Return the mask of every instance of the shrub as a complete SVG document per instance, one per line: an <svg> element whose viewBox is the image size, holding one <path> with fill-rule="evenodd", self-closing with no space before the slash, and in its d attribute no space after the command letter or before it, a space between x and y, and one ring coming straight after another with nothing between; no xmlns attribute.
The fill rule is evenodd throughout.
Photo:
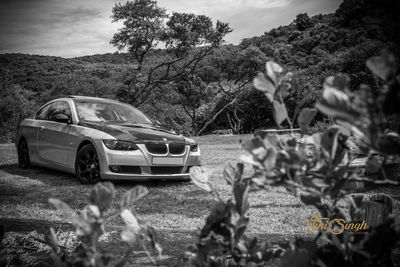
<svg viewBox="0 0 400 267"><path fill-rule="evenodd" d="M318 110L341 124L330 127L322 133L310 138L317 150L310 155L305 145L299 144L294 136L256 136L243 144L246 154L240 157L239 163L226 165L223 172L224 178L232 188L233 196L226 201L220 198L218 192L209 181L210 173L198 167L192 168L190 174L194 183L204 190L213 194L218 201L208 217L194 249L188 253L194 266L266 266L274 259L279 257L281 266L392 266L391 261L388 257L390 250L400 239L400 233L393 228L396 218L390 217L380 225L367 230L368 234L357 236L337 225L333 225L331 231L318 230L318 234L312 241L299 238L289 244L271 244L267 241L260 243L256 237L250 238L245 234L249 221L249 193L277 186L284 187L287 191L300 198L304 205L314 206L319 212L321 217L331 220L343 220L362 224L358 221L362 203L349 194L353 192L347 185L353 181L362 182L372 187L384 184L399 186L400 182L397 177L388 177L383 168L389 158L400 156L400 138L398 134L385 132L381 129L385 116L398 112L393 109L383 108L383 103L400 104L399 99L389 99L390 95L399 92L400 86L397 65L392 55L383 53L382 57L375 57L367 60L367 66L383 85L381 89L377 91L362 85L358 92L352 93L348 90L348 78L344 75L328 77L325 81L321 99L316 104L316 108L305 108L297 115L297 121L304 135ZM291 73L282 74L282 68L274 62L267 62L266 73L260 73L254 80L255 87L263 92L272 104L275 122L278 126L286 120L293 129L294 119L290 119L283 99L291 82ZM368 152L369 158L366 164L367 169L382 173L383 179L364 177L356 170L349 167L353 156L347 144L351 134L363 144L363 150ZM350 218L346 218L345 213L337 202L347 196L351 204ZM250 176L244 176L244 164L252 166L253 171ZM329 243L316 243L325 238ZM379 152L380 156L376 157L374 152Z"/></svg>
<svg viewBox="0 0 400 267"><path fill-rule="evenodd" d="M324 132L334 124L334 123L332 120L325 118L323 120L319 121L317 121L311 126L307 129L307 133L308 135L312 135L316 133L320 133Z"/></svg>
<svg viewBox="0 0 400 267"><path fill-rule="evenodd" d="M65 247L61 246L59 239L55 233L54 229L50 229L50 234L48 238L48 243L52 249L53 253L52 257L55 266L94 266L107 266L114 258L115 266L124 266L137 245L144 250L151 261L155 264L155 260L145 244L149 243L154 250L161 256L162 249L157 241L157 235L155 229L151 226L140 223L136 217L135 213L129 210L133 203L146 195L148 191L144 186L136 186L124 193L119 203L119 208L116 210L112 207L115 196L115 190L113 184L109 182L96 184L89 196L89 203L78 213L71 209L65 202L52 198L48 201L57 208L69 222L71 222L75 228L75 234L78 238L79 244L72 253L65 250ZM125 254L117 260L112 255L103 254L98 250L97 245L99 238L104 234L106 221L120 215L125 225L120 235L121 239L127 246Z"/></svg>
<svg viewBox="0 0 400 267"><path fill-rule="evenodd" d="M33 99L33 94L29 91L24 89L17 85L10 85L3 83L0 87L3 87L0 93L0 143L7 142L11 142L15 141L15 138L17 126L21 120L31 115L36 106L36 102Z"/></svg>
<svg viewBox="0 0 400 267"><path fill-rule="evenodd" d="M0 266L39 266L44 264L44 262L49 262L49 257L47 256L51 253L51 249L46 243L43 235L40 234L35 231L26 234L24 233L16 233L14 232L6 233L2 239L0 245L1 248L0 253Z"/></svg>

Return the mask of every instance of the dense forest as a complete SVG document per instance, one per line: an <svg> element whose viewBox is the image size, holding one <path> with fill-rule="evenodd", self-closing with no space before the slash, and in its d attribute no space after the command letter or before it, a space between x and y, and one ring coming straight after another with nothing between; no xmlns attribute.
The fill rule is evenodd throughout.
<svg viewBox="0 0 400 267"><path fill-rule="evenodd" d="M273 122L270 104L263 94L255 89L251 81L258 72L264 70L266 61L274 60L293 73L293 85L287 96L289 115L293 115L296 107L311 106L319 96L320 89L324 78L338 72L348 73L350 80L350 89L354 89L362 83L375 84L365 65L366 58L379 54L382 49L388 49L399 56L400 40L400 9L396 0L345 0L334 14L310 16L306 14L298 14L291 24L272 29L261 36L243 39L239 45L219 45L199 59L191 71L172 82L158 82L149 87L142 84L159 62L171 62L172 53L167 44L166 49L150 49L142 61L131 52L86 56L68 59L57 57L20 54L0 54L0 142L12 141L18 121L30 115L38 107L53 98L68 95L83 95L113 98L133 104L150 116L182 133L191 134L206 134L218 129L231 129L236 133L248 133L260 128L273 126ZM189 58L201 54L204 47L191 47L183 57ZM299 102L307 92L311 92L307 102ZM146 94L137 95L138 88L147 88ZM325 120L321 114L317 116L318 121Z"/></svg>

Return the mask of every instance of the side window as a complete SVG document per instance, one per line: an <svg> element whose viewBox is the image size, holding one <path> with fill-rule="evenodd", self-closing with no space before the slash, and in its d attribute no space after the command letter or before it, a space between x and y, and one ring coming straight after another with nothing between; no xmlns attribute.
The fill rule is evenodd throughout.
<svg viewBox="0 0 400 267"><path fill-rule="evenodd" d="M46 116L48 119L53 121L54 120L53 117L55 114L64 114L69 116L70 118L71 116L71 111L70 107L68 103L64 101L56 101L51 104L51 106L46 113L47 113Z"/></svg>
<svg viewBox="0 0 400 267"><path fill-rule="evenodd" d="M38 111L37 112L35 116L35 119L40 120L48 120L48 117L46 116L48 112L52 105L53 104L49 104L43 107Z"/></svg>
<svg viewBox="0 0 400 267"><path fill-rule="evenodd" d="M53 120L53 115L60 113L70 116L71 116L71 111L70 107L68 103L64 101L56 101L45 106L38 111L35 116L35 119L40 120Z"/></svg>

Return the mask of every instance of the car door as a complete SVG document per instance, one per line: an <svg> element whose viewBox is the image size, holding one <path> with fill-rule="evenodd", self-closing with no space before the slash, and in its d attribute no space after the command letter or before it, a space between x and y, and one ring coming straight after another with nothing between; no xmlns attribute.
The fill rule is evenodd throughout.
<svg viewBox="0 0 400 267"><path fill-rule="evenodd" d="M39 156L46 161L53 162L66 166L71 166L71 158L74 159L74 152L73 147L69 145L69 135L71 131L72 124L58 121L56 120L57 114L64 114L71 118L71 108L69 102L60 100L50 103L46 109L42 123L37 132L37 147Z"/></svg>

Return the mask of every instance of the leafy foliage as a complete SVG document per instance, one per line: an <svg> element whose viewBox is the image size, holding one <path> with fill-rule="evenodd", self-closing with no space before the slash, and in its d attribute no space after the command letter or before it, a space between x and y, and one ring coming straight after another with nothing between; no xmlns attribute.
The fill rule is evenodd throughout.
<svg viewBox="0 0 400 267"><path fill-rule="evenodd" d="M134 73L134 74L126 89L119 90L117 96L122 100L131 104L140 105L147 102L153 90L158 86L176 83L186 80L193 74L198 67L200 62L206 57L212 55L214 49L220 46L225 35L232 31L228 24L217 21L214 27L211 19L208 16L174 12L171 17L167 16L164 9L158 7L156 1L146 0L136 0L134 1L128 1L125 5L117 4L113 10L113 14L114 21L124 20L124 28L117 33L111 43L115 45L120 49L127 48L129 52L134 53L139 63L138 70L142 72ZM157 41L163 41L167 49L167 56L155 64L148 66L148 69L141 71L143 62L147 53L153 48Z"/></svg>
<svg viewBox="0 0 400 267"><path fill-rule="evenodd" d="M128 1L124 4L116 4L112 11L113 12L112 19L113 22L123 21L124 28L120 29L118 33L114 34L111 44L115 45L119 50L127 47L129 52L132 53L139 64L139 69L141 69L144 58L149 51L154 48L161 39L164 32L163 20L168 17L165 9L158 7L156 1L146 0L136 0L134 1Z"/></svg>
<svg viewBox="0 0 400 267"><path fill-rule="evenodd" d="M84 207L82 211L77 212L70 208L68 204L58 199L50 198L49 202L62 213L65 219L73 224L75 228L75 233L80 244L73 253L67 253L62 248L54 230L51 229L48 241L53 251L52 258L55 266L108 266L112 259L111 255L101 253L97 248L98 239L104 234L106 221L116 216L120 215L125 225L124 229L121 233L121 240L126 243L128 247L125 254L121 259L115 260L115 266L124 266L137 245L140 245L146 252L151 261L155 263L155 259L151 255L146 246L147 242L151 244L152 249L156 250L160 257L162 250L157 240L157 235L153 227L140 223L134 212L128 209L138 200L147 195L148 191L145 187L137 186L125 192L120 201L119 210L115 211L112 206L115 196L115 190L113 184L109 182L104 182L95 185L89 196L89 204Z"/></svg>
<svg viewBox="0 0 400 267"><path fill-rule="evenodd" d="M362 85L359 92L352 93L348 88L349 78L342 74L330 77L325 80L322 97L315 106L319 111L334 119L339 125L333 125L321 134L309 136L307 142L301 142L293 136L258 135L243 143L243 147L247 152L236 165L229 164L225 166L223 173L225 179L232 188L232 198L226 201L222 200L209 181L210 174L206 174L200 169L191 170L191 178L195 184L216 196L217 202L207 219L194 249L188 253L194 266L265 266L280 257L280 266L391 266L391 260L387 258L391 248L400 241L400 233L395 230L394 223L398 218L390 217L380 225L368 228L368 234L359 238L346 231L338 235L332 232L321 229L315 239L309 240L298 238L291 244L271 244L267 242L259 243L256 237L250 239L245 233L249 220L249 191L267 190L271 186L284 187L287 191L300 198L303 204L315 207L322 217L332 219L346 219L345 213L338 205L338 201L346 197L350 199L352 211L347 219L357 223L361 203L351 195L353 191L349 185L353 180L370 185L365 190L384 184L400 186L399 177L388 177L384 170L387 160L394 157L398 160L400 156L399 142L400 136L394 132L388 133L382 130L382 125L388 112L383 110L383 103L392 90L399 91L397 62L395 63L393 55L384 52L381 57L374 57L367 61L367 65L374 75L383 80L381 89L375 92L369 87ZM284 120L289 120L284 100L286 89L290 87L291 79L285 78L291 74L284 74L281 66L272 61L266 63L266 71L257 75L254 80L254 86L264 94L273 105L277 125ZM383 179L364 177L356 169L349 167L355 153L350 148L352 138L357 140L369 157L366 167L382 173ZM304 134L316 113L316 109L305 108L299 112L298 121ZM254 171L248 176L244 176L244 164L250 165ZM382 161L376 160L376 152L381 153ZM328 242L316 243L323 238ZM313 146L313 150L310 154L309 145Z"/></svg>
<svg viewBox="0 0 400 267"><path fill-rule="evenodd" d="M295 20L296 26L299 31L302 31L313 26L313 23L311 19L307 14L308 13L302 13L297 15Z"/></svg>
<svg viewBox="0 0 400 267"><path fill-rule="evenodd" d="M9 232L4 235L2 239L0 244L2 249L0 251L0 263L4 266L36 266L43 265L46 263L50 264L51 262L48 256L51 252L51 248L47 245L45 239L43 235L34 231L27 233L21 233Z"/></svg>
<svg viewBox="0 0 400 267"><path fill-rule="evenodd" d="M18 85L14 85L10 86L5 83L1 85L3 91L0 91L0 142L11 142L14 138L17 126L20 121L31 114L32 109L34 109L35 105L35 101L31 92L22 88Z"/></svg>

